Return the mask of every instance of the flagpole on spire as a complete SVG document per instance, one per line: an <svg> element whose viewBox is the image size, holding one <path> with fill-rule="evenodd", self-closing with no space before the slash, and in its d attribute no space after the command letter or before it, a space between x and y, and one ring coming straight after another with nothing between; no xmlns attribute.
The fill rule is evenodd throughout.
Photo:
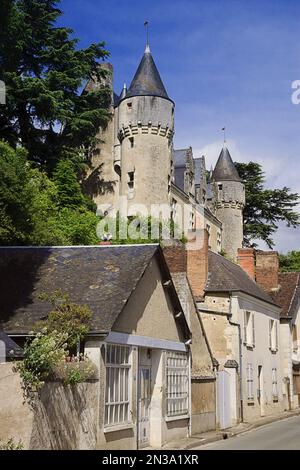
<svg viewBox="0 0 300 470"><path fill-rule="evenodd" d="M149 39L149 23L150 22L146 21L145 20L144 25L146 29L146 45L145 52L150 52Z"/></svg>
<svg viewBox="0 0 300 470"><path fill-rule="evenodd" d="M225 132L226 128L224 127L222 128L223 134L223 142L225 145L226 141L226 136Z"/></svg>

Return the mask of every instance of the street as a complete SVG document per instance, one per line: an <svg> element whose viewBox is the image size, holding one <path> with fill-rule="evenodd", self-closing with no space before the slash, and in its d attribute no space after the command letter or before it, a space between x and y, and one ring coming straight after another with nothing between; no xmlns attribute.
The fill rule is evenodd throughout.
<svg viewBox="0 0 300 470"><path fill-rule="evenodd" d="M300 450L300 415L287 419L275 422L249 432L228 439L197 447L195 450Z"/></svg>

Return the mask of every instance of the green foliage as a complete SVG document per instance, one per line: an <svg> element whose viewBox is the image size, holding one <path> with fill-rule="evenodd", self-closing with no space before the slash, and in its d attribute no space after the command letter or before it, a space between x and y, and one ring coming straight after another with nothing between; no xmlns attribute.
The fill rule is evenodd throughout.
<svg viewBox="0 0 300 470"><path fill-rule="evenodd" d="M0 135L14 147L20 144L28 150L30 160L42 165L48 171L52 171L60 159L70 159L80 164L85 158L85 150L94 145L99 127L104 127L109 120L110 90L103 86L92 87L81 92L82 88L88 80L105 78L107 73L99 68L99 60L104 60L108 55L103 43L90 44L86 49L80 49L71 29L57 25L60 19L59 0L7 0L1 2L0 19L0 57L1 79L6 83L7 95L7 105L0 107Z"/></svg>
<svg viewBox="0 0 300 470"><path fill-rule="evenodd" d="M299 202L299 194L295 193L291 193L289 188L285 187L281 189L264 189L265 178L263 170L260 164L252 162L247 163L235 163L239 174L245 184L246 196L246 205L244 211L244 245L256 247L254 240L256 239L264 241L270 249L275 245L272 237L277 230L279 222L283 222L289 227L297 227L300 223L299 213L294 210Z"/></svg>
<svg viewBox="0 0 300 470"><path fill-rule="evenodd" d="M24 358L16 367L21 377L23 390L25 397L30 399L32 392L36 392L40 390L51 373L55 365L61 361L63 361L66 355L68 333L54 331L50 332L45 328L38 333L33 340L28 340L24 348Z"/></svg>
<svg viewBox="0 0 300 470"><path fill-rule="evenodd" d="M57 171L59 175L59 169L65 168L66 178L66 189L63 188L63 176L58 176L52 182L45 173L31 165L26 158L26 151L21 148L15 150L6 143L0 141L0 244L5 245L75 245L82 244L86 245L95 244L99 241L96 234L96 227L99 220L92 206L82 194L71 164L67 162L61 162ZM73 181L72 192L68 188L71 179Z"/></svg>
<svg viewBox="0 0 300 470"><path fill-rule="evenodd" d="M13 438L10 438L7 442L3 443L0 442L0 451L7 450L23 450L24 448L24 446L21 440L20 440L17 442L15 442Z"/></svg>
<svg viewBox="0 0 300 470"><path fill-rule="evenodd" d="M73 385L84 382L90 379L97 377L97 370L96 366L92 362L92 361L85 357L83 360L72 362L60 362L56 367L53 372L55 377L60 380L67 385Z"/></svg>
<svg viewBox="0 0 300 470"><path fill-rule="evenodd" d="M95 368L87 358L80 357L82 363L86 361L86 365L75 366L65 362L69 353L69 349L73 348L85 337L89 330L89 326L91 318L91 312L86 305L78 305L70 301L69 296L59 291L50 294L44 294L39 297L43 300L50 301L54 306L54 310L50 312L47 321L39 322L35 325L35 335L33 340L29 339L26 343L24 350L24 359L16 365L16 369L20 374L25 399L32 403L33 401L33 392L39 392L46 381L57 376L67 384L74 384L84 381L91 376L95 374Z"/></svg>
<svg viewBox="0 0 300 470"><path fill-rule="evenodd" d="M283 272L300 272L300 251L297 251L293 250L284 255L284 254L279 255L280 271Z"/></svg>
<svg viewBox="0 0 300 470"><path fill-rule="evenodd" d="M49 314L45 324L48 332L52 333L58 331L66 335L66 342L69 349L73 348L85 337L89 330L90 321L92 317L92 313L87 305L79 305L71 301L68 295L64 294L60 291L57 291L52 294L44 294L40 295L40 298L45 301L50 301L55 308ZM42 322L37 326L43 326Z"/></svg>
<svg viewBox="0 0 300 470"><path fill-rule="evenodd" d="M172 220L161 221L152 217L132 216L127 218L123 217L118 213L116 217L106 217L101 220L97 228L98 239L105 238L108 234L112 244L137 244L160 243L165 239L174 238L178 239L184 243L187 243L183 233Z"/></svg>

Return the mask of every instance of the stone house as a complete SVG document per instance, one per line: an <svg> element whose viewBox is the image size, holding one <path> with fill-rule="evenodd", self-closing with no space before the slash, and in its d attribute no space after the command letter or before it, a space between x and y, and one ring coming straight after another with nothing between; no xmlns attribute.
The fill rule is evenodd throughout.
<svg viewBox="0 0 300 470"><path fill-rule="evenodd" d="M300 273L294 272L278 273L278 289L273 296L275 300L282 308L280 319L280 331L281 351L283 382L283 391L286 401L285 405L287 409L293 409L300 406L300 351L298 338L300 338Z"/></svg>
<svg viewBox="0 0 300 470"><path fill-rule="evenodd" d="M241 421L253 421L259 417L280 412L284 409L284 404L281 384L280 333L279 329L280 309L271 296L264 291L239 265L208 249L208 235L205 231L203 242L198 249L191 250L188 254L187 273L213 356L218 363L218 370L216 394L217 398L217 425L221 428L227 428ZM240 258L243 250L239 250Z"/></svg>
<svg viewBox="0 0 300 470"><path fill-rule="evenodd" d="M281 307L280 322L280 349L282 380L282 390L285 410L299 407L300 380L299 376L300 372L299 366L300 360L298 353L298 340L300 332L299 316L300 300L300 283L299 278L300 274L296 272L279 273L279 259L277 251L266 251L249 249L239 250L239 259L244 268L249 274L275 302ZM269 345L271 342L271 323L269 326Z"/></svg>
<svg viewBox="0 0 300 470"><path fill-rule="evenodd" d="M96 381L80 389L80 393L62 385L49 383L45 386L38 415L34 416L24 408L16 374L5 372L7 379L0 382L5 399L0 408L0 439L13 435L24 442L27 448L69 448L134 449L150 446L158 448L170 441L188 436L191 432L192 415L191 404L191 335L189 322L176 291L161 249L158 245L145 245L102 246L90 247L0 247L1 327L12 340L22 345L36 321L46 318L52 306L46 302L41 301L39 294L60 289L69 294L72 301L89 306L93 314L90 331L83 345L84 351L97 366L99 373ZM212 358L199 323L199 337L194 333L199 346L199 368L209 381L214 381ZM214 420L214 406L207 413L204 405L193 414L199 419L201 412L205 420ZM22 416L18 430L14 425L17 415Z"/></svg>

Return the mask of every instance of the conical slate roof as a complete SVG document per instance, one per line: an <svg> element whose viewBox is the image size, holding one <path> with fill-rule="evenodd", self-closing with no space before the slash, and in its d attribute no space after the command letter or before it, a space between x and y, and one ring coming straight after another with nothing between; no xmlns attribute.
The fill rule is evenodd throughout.
<svg viewBox="0 0 300 470"><path fill-rule="evenodd" d="M224 146L220 154L216 165L212 175L212 181L236 181L241 182L241 178L239 176L228 149Z"/></svg>
<svg viewBox="0 0 300 470"><path fill-rule="evenodd" d="M147 46L144 54L133 79L129 88L126 94L126 98L136 96L156 96L164 98L169 99L168 95L162 81L152 56L149 47Z"/></svg>

